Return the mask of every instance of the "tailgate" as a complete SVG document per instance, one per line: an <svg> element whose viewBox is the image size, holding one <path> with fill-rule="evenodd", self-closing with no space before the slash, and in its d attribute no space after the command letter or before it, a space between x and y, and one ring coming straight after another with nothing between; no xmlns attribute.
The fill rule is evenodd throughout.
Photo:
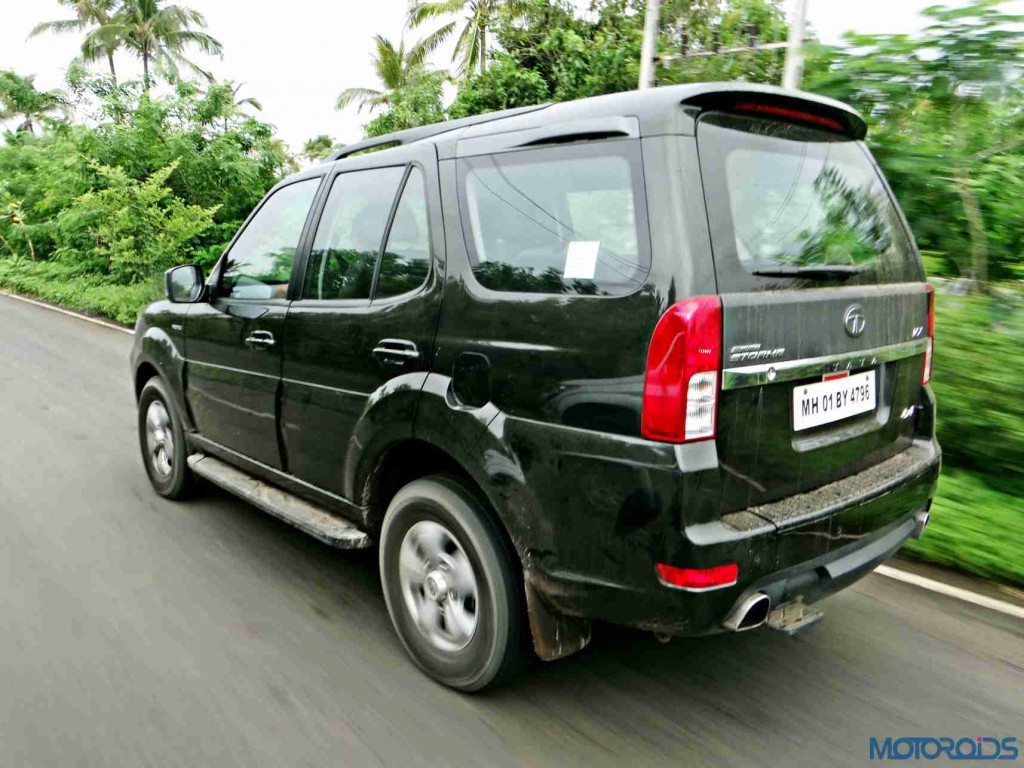
<svg viewBox="0 0 1024 768"><path fill-rule="evenodd" d="M764 504L826 485L884 461L911 445L928 339L929 300L920 258L904 220L867 148L839 124L814 113L815 104L794 99L784 108L747 103L702 114L698 121L697 142L719 294L722 300L722 390L719 402L717 445L723 483L721 514Z"/></svg>
<svg viewBox="0 0 1024 768"><path fill-rule="evenodd" d="M870 287L731 294L723 295L723 345L724 365L718 427L718 454L723 473L722 513L770 502L821 486L862 470L910 446L914 432L914 414L921 384L928 300L924 284L896 284ZM833 394L831 413L815 414L820 418L800 422L800 409L809 402L804 392L827 379L837 381L817 403L819 412L845 377L853 380L861 372L874 378L873 406L850 415L835 403L845 398ZM848 332L846 319L852 307L864 323L860 335L854 339Z"/></svg>

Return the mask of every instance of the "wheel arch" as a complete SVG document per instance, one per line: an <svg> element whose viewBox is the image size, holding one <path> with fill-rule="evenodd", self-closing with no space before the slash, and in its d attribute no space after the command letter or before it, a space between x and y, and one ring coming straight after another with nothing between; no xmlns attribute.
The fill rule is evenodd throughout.
<svg viewBox="0 0 1024 768"><path fill-rule="evenodd" d="M181 416L186 434L193 429L191 414L187 406L184 394L185 380L185 358L179 347L181 340L174 338L160 326L148 326L136 340L132 358L133 385L136 402L146 382L154 376L159 376L167 387Z"/></svg>

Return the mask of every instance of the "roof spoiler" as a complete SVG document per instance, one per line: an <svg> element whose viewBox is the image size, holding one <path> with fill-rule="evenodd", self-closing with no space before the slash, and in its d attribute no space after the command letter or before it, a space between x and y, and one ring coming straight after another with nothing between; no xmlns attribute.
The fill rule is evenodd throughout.
<svg viewBox="0 0 1024 768"><path fill-rule="evenodd" d="M812 97L803 98L799 96L756 90L726 90L699 94L682 101L684 105L694 107L699 111L711 110L752 114L759 114L766 117L804 123L845 135L856 140L864 140L868 128L862 117L850 108L838 102Z"/></svg>

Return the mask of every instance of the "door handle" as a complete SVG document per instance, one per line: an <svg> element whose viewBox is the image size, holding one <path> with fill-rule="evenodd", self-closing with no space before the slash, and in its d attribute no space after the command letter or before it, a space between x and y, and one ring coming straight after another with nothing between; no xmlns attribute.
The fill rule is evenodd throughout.
<svg viewBox="0 0 1024 768"><path fill-rule="evenodd" d="M267 349L275 345L275 340L273 334L267 331L253 331L245 338L245 344L254 350Z"/></svg>
<svg viewBox="0 0 1024 768"><path fill-rule="evenodd" d="M397 365L401 365L420 358L419 350L414 342L402 339L383 339L377 344L372 353L375 359L382 363Z"/></svg>

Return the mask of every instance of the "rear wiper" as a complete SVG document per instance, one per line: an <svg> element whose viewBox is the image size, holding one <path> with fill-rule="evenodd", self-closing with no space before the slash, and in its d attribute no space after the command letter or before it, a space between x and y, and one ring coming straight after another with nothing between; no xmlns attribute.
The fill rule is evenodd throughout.
<svg viewBox="0 0 1024 768"><path fill-rule="evenodd" d="M757 276L774 277L798 277L812 279L845 279L864 271L863 267L855 265L805 265L803 266L780 266L767 269L753 270L752 274Z"/></svg>

